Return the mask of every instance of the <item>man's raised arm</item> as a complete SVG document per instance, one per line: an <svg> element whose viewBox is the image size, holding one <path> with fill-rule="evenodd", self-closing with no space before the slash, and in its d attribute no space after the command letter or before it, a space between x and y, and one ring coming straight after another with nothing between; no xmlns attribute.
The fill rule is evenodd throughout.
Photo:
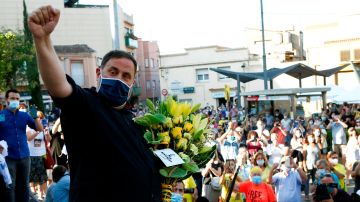
<svg viewBox="0 0 360 202"><path fill-rule="evenodd" d="M40 73L43 80L47 89L52 96L60 98L66 97L70 95L72 91L71 85L67 82L66 78L65 73L60 63L52 44L51 40L50 35L55 28L59 20L60 16L60 11L56 9L51 6L42 6L31 13L28 19L29 28L32 33L34 39Z"/></svg>

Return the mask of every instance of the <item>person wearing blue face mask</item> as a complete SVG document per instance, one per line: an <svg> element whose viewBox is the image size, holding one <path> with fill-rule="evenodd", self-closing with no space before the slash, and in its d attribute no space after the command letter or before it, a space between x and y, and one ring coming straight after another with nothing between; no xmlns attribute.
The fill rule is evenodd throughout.
<svg viewBox="0 0 360 202"><path fill-rule="evenodd" d="M26 133L26 126L38 131L42 131L43 129L42 125L38 117L31 117L28 113L19 111L20 94L17 90L11 89L5 93L5 97L7 104L7 109L0 111L0 140L5 140L8 145L8 156L6 157L6 161L13 182L6 191L7 201L27 201L29 198L29 184L30 162L30 155Z"/></svg>
<svg viewBox="0 0 360 202"><path fill-rule="evenodd" d="M181 181L177 181L174 186L173 189L173 191L171 195L171 202L183 202L183 196L185 192L185 186L183 182Z"/></svg>
<svg viewBox="0 0 360 202"><path fill-rule="evenodd" d="M69 201L160 201L160 177L155 157L144 141L142 128L134 123L132 112L126 106L131 94L131 90L135 80L137 63L133 56L125 51L117 50L110 51L102 58L101 65L96 70L97 84L96 88L81 88L70 76L66 75L51 42L51 34L54 30L60 18L60 11L50 6L42 6L29 15L28 24L33 36L36 50L40 73L46 87L55 104L61 111L61 125L68 153L71 183L70 188ZM96 152L87 152L92 145L96 145ZM141 184L141 190L136 188Z"/></svg>
<svg viewBox="0 0 360 202"><path fill-rule="evenodd" d="M261 202L275 202L276 198L274 192L272 188L269 184L264 183L261 179L262 171L260 167L254 166L250 171L250 181L241 182L241 183L235 185L234 191L238 191L242 193L245 193L246 197L246 202L250 202L254 201Z"/></svg>
<svg viewBox="0 0 360 202"><path fill-rule="evenodd" d="M323 201L328 202L352 202L353 200L350 195L346 192L342 190L337 188L338 187L333 178L331 175L325 174L321 179L321 183L316 189L314 196L314 201L317 202Z"/></svg>

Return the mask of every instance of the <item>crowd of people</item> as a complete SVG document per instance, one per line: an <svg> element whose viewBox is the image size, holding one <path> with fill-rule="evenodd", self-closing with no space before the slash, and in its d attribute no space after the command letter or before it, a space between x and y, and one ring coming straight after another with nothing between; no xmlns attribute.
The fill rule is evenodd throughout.
<svg viewBox="0 0 360 202"><path fill-rule="evenodd" d="M293 119L286 112L282 113L282 109L269 110L255 116L248 116L242 121L238 121L238 116L232 114L224 108L220 107L216 109L208 107L201 111L212 120L212 133L209 137L209 142L217 146L218 150L214 156L202 170L202 176L195 178L201 182L193 198L201 196L209 201L225 201L229 196L231 201L277 201L281 202L306 200L311 201L359 201L360 195L360 164L357 164L360 160L360 105L344 103L342 105L330 104L320 113L315 113L307 118L300 116ZM355 184L354 190L349 193L348 188L350 182Z"/></svg>

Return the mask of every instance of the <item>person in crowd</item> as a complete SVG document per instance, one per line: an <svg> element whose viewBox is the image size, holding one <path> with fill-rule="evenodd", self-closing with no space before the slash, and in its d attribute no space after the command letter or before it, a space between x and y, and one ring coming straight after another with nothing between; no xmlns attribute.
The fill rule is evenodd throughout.
<svg viewBox="0 0 360 202"><path fill-rule="evenodd" d="M286 151L287 153L287 148L283 147L285 146L281 144L279 144L278 139L278 134L274 133L272 133L271 136L271 144L268 144L266 148L264 149L265 153L269 156L269 165L272 165L276 163L279 164L281 159L285 154Z"/></svg>
<svg viewBox="0 0 360 202"><path fill-rule="evenodd" d="M277 134L277 139L278 145L279 143L282 147L285 146L285 141L287 134L287 133L283 127L282 129L281 123L279 121L275 121L274 124L273 128L270 130L270 134L275 133Z"/></svg>
<svg viewBox="0 0 360 202"><path fill-rule="evenodd" d="M334 180L332 175L326 174L322 176L320 185L317 186L315 193L313 198L315 202L346 202L351 202L353 201L349 194L341 189L338 189L338 187Z"/></svg>
<svg viewBox="0 0 360 202"><path fill-rule="evenodd" d="M315 175L316 179L315 181L315 185L319 185L321 182L321 180L320 180L323 175L328 174L332 175L333 178L335 182L336 183L338 184L338 188L340 188L339 182L339 178L337 176L331 169L329 163L326 159L321 159L317 161L316 166L317 170Z"/></svg>
<svg viewBox="0 0 360 202"><path fill-rule="evenodd" d="M132 121L133 114L125 107L131 95L132 88L135 81L137 63L133 56L125 51L115 50L108 52L102 59L100 67L96 69L97 87L88 89L79 87L71 77L66 75L51 42L51 35L60 19L60 11L50 6L43 6L30 13L28 20L28 25L34 39L40 73L46 87L56 106L61 109L61 124L69 157L71 184L70 201L112 201L118 199L119 194L126 201L158 201L160 197L160 178L154 155L149 149L143 138L143 130ZM90 145L97 145L97 150L102 152L101 158L96 158L96 162L88 166L89 162L94 162L94 152L85 152ZM133 188L138 186L140 181L142 186L141 190ZM127 183L118 183L123 181Z"/></svg>
<svg viewBox="0 0 360 202"><path fill-rule="evenodd" d="M292 121L287 112L285 112L283 116L283 120L282 118L280 122L282 126L284 128L285 128L286 131L290 131L291 129Z"/></svg>
<svg viewBox="0 0 360 202"><path fill-rule="evenodd" d="M28 127L26 132L27 136L28 146L29 147L31 163L30 168L30 187L32 192L37 194L40 200L44 200L47 186L47 175L46 170L44 166L44 161L43 157L46 153L46 149L45 140L50 142L51 138L50 133L44 133L44 131L49 129L47 127L42 131L36 131Z"/></svg>
<svg viewBox="0 0 360 202"><path fill-rule="evenodd" d="M68 202L69 200L70 182L70 178L69 173L66 168L66 167L59 165L53 168L52 174L53 178L53 182L49 187L46 193L46 195L45 202Z"/></svg>
<svg viewBox="0 0 360 202"><path fill-rule="evenodd" d="M265 154L264 155L263 151L260 151L256 153L253 158L252 165L253 166L255 167L256 166L260 168L261 168L262 172L261 178L263 182L268 183L268 176L270 172L271 168L269 165L268 161Z"/></svg>
<svg viewBox="0 0 360 202"><path fill-rule="evenodd" d="M218 152L215 152L215 154L213 158L207 163L205 168L202 171L202 176L204 177L203 182L202 196L206 197L210 202L218 202L219 198L221 194L221 186L219 190L217 187L212 187L211 183L212 180L220 182L220 178L224 171L224 165L222 161L221 161L219 157ZM216 183L218 182L213 182Z"/></svg>
<svg viewBox="0 0 360 202"><path fill-rule="evenodd" d="M316 125L315 124L312 130L315 137L315 141L318 146L319 146L320 152L320 158L322 159L326 159L327 152L327 148L328 146L326 136L327 138L327 133L325 129L321 129L320 126Z"/></svg>
<svg viewBox="0 0 360 202"><path fill-rule="evenodd" d="M270 130L273 126L275 119L274 121L274 116L269 112L271 111L266 110L265 113L265 118L264 116L265 120L265 128L268 130Z"/></svg>
<svg viewBox="0 0 360 202"><path fill-rule="evenodd" d="M292 126L291 132L294 134L296 130L300 130L302 138L303 137L304 137L306 133L306 128L304 126L304 121L302 117L300 116L298 116L294 122Z"/></svg>
<svg viewBox="0 0 360 202"><path fill-rule="evenodd" d="M304 170L307 174L307 180L305 184L305 191L304 189L306 199L309 200L309 194L310 186L315 183L316 163L320 158L320 150L318 146L315 142L315 136L312 134L308 134L305 139L305 143L303 149L304 161ZM310 179L312 180L312 184L310 184Z"/></svg>
<svg viewBox="0 0 360 202"><path fill-rule="evenodd" d="M351 175L355 182L354 193L357 193L360 189L360 161L354 163L353 168L351 174Z"/></svg>
<svg viewBox="0 0 360 202"><path fill-rule="evenodd" d="M246 143L250 157L251 157L259 151L264 147L266 146L265 141L259 137L256 131L250 131L248 134L247 140Z"/></svg>
<svg viewBox="0 0 360 202"><path fill-rule="evenodd" d="M222 184L221 201L225 202L229 191L230 186L234 178L235 174L236 165L236 161L232 159L233 160L230 160L226 161L224 168L225 168L225 171L221 177L220 180L221 186ZM242 198L240 193L234 190L233 190L231 194L230 201L235 202L242 202ZM239 175L237 175L236 182L241 182L241 179Z"/></svg>
<svg viewBox="0 0 360 202"><path fill-rule="evenodd" d="M284 156L281 160L280 165L280 171L273 176L274 171L278 168L279 164L274 164L270 172L268 181L274 185L276 194L277 202L286 202L290 201L295 202L301 202L301 186L307 179L306 173L304 173L303 169L299 167L295 162L294 164L293 158L288 156Z"/></svg>
<svg viewBox="0 0 360 202"><path fill-rule="evenodd" d="M257 122L256 121L256 125L257 129L255 130L257 133L260 139L264 141L263 142L267 144L269 139L270 139L270 134L269 130L265 128L265 124L263 120L261 119L263 118L259 118Z"/></svg>
<svg viewBox="0 0 360 202"><path fill-rule="evenodd" d="M356 130L360 130L360 118L356 119L355 131Z"/></svg>
<svg viewBox="0 0 360 202"><path fill-rule="evenodd" d="M229 159L235 159L238 154L239 145L242 137L240 135L235 129L236 129L236 122L234 121L230 121L228 124L228 128L226 132L220 136L217 140L220 143L221 147L221 153L225 161Z"/></svg>
<svg viewBox="0 0 360 202"><path fill-rule="evenodd" d="M18 109L20 102L20 94L17 90L11 89L5 92L5 99L7 103L7 109L0 111L0 140L5 140L8 145L8 156L6 157L6 161L11 177L13 183L9 187L7 190L7 201L25 201L29 200L29 183L30 161L30 154L27 142L26 131L26 126L41 132L43 129L41 122L36 113L31 116L28 113L19 111Z"/></svg>
<svg viewBox="0 0 360 202"><path fill-rule="evenodd" d="M303 139L301 130L298 128L297 127L294 131L294 133L293 138L292 138L290 143L291 149L291 158L292 156L295 160L296 158L296 163L297 163L299 167L303 168L305 167L303 163L304 161L303 148L304 148L303 144L304 140Z"/></svg>
<svg viewBox="0 0 360 202"><path fill-rule="evenodd" d="M239 167L239 175L242 181L246 181L249 180L251 165L251 163L248 157L249 157L248 152L246 145L242 144L243 145L240 145L239 153L237 157L236 162L237 163L236 167Z"/></svg>
<svg viewBox="0 0 360 202"><path fill-rule="evenodd" d="M263 172L261 168L257 166L256 166L251 169L250 174L250 181L240 182L242 183L237 184L235 190L239 190L239 192L244 193L246 196L246 202L251 202L255 201L260 202L274 202L276 201L276 197L272 188L269 184L263 182L261 177Z"/></svg>
<svg viewBox="0 0 360 202"><path fill-rule="evenodd" d="M345 151L346 161L345 165L346 169L346 181L349 182L350 178L349 178L353 168L353 166L355 162L360 160L360 156L359 154L360 150L359 146L358 135L354 127L350 127L348 130L348 134L349 136Z"/></svg>
<svg viewBox="0 0 360 202"><path fill-rule="evenodd" d="M344 165L339 162L339 155L334 151L330 151L327 156L331 171L332 171L336 174L339 179L339 184L341 189L345 191L347 191L345 180L346 174L346 169Z"/></svg>
<svg viewBox="0 0 360 202"><path fill-rule="evenodd" d="M10 184L14 183L12 182L8 167L5 159L8 154L7 150L8 148L6 141L2 140L0 142L0 201L7 201L6 195L6 191Z"/></svg>
<svg viewBox="0 0 360 202"><path fill-rule="evenodd" d="M335 151L340 158L341 160L343 156L342 153L346 146L346 139L345 128L349 127L342 121L338 115L334 115L327 127L328 131L330 128L332 131L332 141L333 151Z"/></svg>
<svg viewBox="0 0 360 202"><path fill-rule="evenodd" d="M176 181L173 187L172 193L171 196L171 202L183 202L183 198L185 191L185 186L183 182L183 181L179 180L181 181Z"/></svg>
<svg viewBox="0 0 360 202"><path fill-rule="evenodd" d="M274 114L274 119L280 122L281 122L281 121L284 117L284 116L280 111L279 109L275 109Z"/></svg>
<svg viewBox="0 0 360 202"><path fill-rule="evenodd" d="M65 143L63 131L61 125L61 123L60 116L55 122L53 125L52 130L51 128L52 139L50 143L50 149L53 153L53 157L56 165L62 165L68 168L68 156L65 154L63 154L62 150L65 146Z"/></svg>

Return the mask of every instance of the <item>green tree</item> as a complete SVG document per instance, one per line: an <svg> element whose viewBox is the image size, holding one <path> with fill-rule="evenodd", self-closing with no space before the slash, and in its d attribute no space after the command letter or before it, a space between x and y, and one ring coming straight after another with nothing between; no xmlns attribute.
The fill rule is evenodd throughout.
<svg viewBox="0 0 360 202"><path fill-rule="evenodd" d="M0 33L0 92L10 88L16 88L17 85L26 81L26 77L24 73L24 62L30 59L30 56L26 52L23 47L24 43L24 37L20 34L16 32L9 30L2 30Z"/></svg>

